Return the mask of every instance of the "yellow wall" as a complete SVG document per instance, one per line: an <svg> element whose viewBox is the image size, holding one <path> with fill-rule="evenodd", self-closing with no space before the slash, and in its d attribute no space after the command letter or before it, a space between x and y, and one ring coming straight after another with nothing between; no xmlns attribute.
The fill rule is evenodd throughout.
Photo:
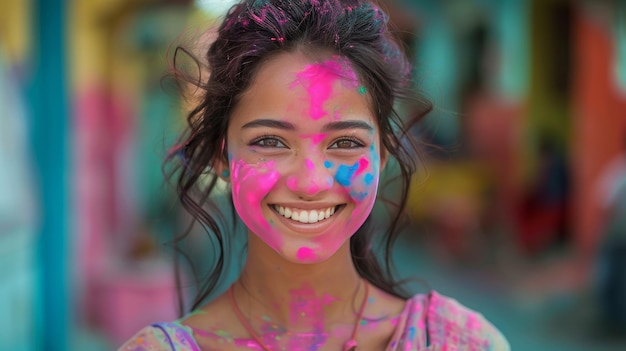
<svg viewBox="0 0 626 351"><path fill-rule="evenodd" d="M31 13L30 15L31 4L29 0L10 0L8 1L0 1L0 42L2 42L3 50L5 50L11 61L23 61L29 53L30 40L31 36Z"/></svg>
<svg viewBox="0 0 626 351"><path fill-rule="evenodd" d="M73 87L88 82L100 82L107 80L108 63L110 59L111 52L108 44L111 30L110 19L126 1L120 0L92 0L88 1L74 0L68 0L68 7L70 23L68 28L69 64L68 70L72 76Z"/></svg>

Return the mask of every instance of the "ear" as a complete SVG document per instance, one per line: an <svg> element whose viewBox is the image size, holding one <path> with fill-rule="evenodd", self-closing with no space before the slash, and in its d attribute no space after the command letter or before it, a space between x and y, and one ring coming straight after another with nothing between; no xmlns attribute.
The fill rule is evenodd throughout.
<svg viewBox="0 0 626 351"><path fill-rule="evenodd" d="M213 167L218 177L225 182L230 182L231 178L230 177L230 169L227 161L222 159L216 163L215 167Z"/></svg>

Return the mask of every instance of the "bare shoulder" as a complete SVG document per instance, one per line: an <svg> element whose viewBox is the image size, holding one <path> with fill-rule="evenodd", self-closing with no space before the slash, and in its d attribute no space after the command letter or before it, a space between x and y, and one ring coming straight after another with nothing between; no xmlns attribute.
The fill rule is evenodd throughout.
<svg viewBox="0 0 626 351"><path fill-rule="evenodd" d="M162 333L155 328L151 327L145 327L124 343L117 351L127 351L136 350L141 351L156 350L154 351L163 350L167 350L166 345L161 342L160 333Z"/></svg>
<svg viewBox="0 0 626 351"><path fill-rule="evenodd" d="M498 351L506 351L510 350L509 343L500 331L480 313L469 308L463 305L453 298L443 296L433 291L428 298L428 325L430 334L435 340L438 339L443 343L447 340L463 340L463 342L474 345L488 346L489 350Z"/></svg>

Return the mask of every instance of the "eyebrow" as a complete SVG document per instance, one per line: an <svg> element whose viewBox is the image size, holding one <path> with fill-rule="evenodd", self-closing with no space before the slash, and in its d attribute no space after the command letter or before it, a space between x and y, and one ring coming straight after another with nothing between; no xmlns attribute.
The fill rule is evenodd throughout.
<svg viewBox="0 0 626 351"><path fill-rule="evenodd" d="M265 127L278 129L289 130L295 130L295 126L289 122L272 119L257 119L242 125L242 129Z"/></svg>
<svg viewBox="0 0 626 351"><path fill-rule="evenodd" d="M361 129L370 132L374 132L374 127L368 123L360 120L347 120L345 121L336 121L325 124L322 128L322 132L326 132L353 129ZM246 129L263 127L279 129L291 131L296 130L295 125L289 122L272 119L257 119L247 123L242 126L242 129Z"/></svg>
<svg viewBox="0 0 626 351"><path fill-rule="evenodd" d="M347 120L345 121L337 121L331 122L323 126L322 131L323 132L336 131L340 130L353 129L361 129L365 130L369 132L374 132L374 127L368 123L364 121L358 120Z"/></svg>

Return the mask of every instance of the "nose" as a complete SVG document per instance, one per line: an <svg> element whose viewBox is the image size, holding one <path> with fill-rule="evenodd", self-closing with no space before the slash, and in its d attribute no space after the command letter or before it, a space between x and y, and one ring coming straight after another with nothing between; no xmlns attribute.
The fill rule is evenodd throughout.
<svg viewBox="0 0 626 351"><path fill-rule="evenodd" d="M287 187L292 191L307 197L311 197L330 189L334 184L334 179L331 174L330 169L325 165L323 160L317 160L310 158L305 158L304 160L294 163L294 171L287 178Z"/></svg>

